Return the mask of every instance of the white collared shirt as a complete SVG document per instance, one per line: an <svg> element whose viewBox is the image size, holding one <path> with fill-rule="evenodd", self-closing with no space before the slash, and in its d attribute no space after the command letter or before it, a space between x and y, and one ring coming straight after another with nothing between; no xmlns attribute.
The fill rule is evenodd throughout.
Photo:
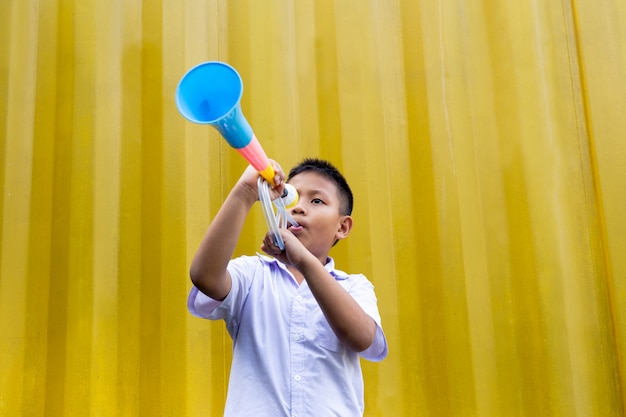
<svg viewBox="0 0 626 417"><path fill-rule="evenodd" d="M227 267L233 282L231 291L222 302L211 299L193 287L188 298L188 310L196 316L213 320L223 319L233 342L233 354L227 400L224 415L233 417L328 416L362 416L364 407L363 398L363 382L359 356L372 361L380 361L387 356L387 344L382 328L373 286L362 274L353 275L334 269L334 261L330 257L325 267L377 324L376 336L371 346L363 352L355 353L345 348L332 331L305 280L300 285L282 263L272 258L259 255L241 257L231 261Z"/></svg>

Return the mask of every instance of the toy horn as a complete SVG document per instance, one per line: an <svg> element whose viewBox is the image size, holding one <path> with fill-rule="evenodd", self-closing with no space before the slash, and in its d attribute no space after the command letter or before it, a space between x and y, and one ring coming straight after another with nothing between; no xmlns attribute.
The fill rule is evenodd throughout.
<svg viewBox="0 0 626 417"><path fill-rule="evenodd" d="M217 61L208 61L200 64L190 69L181 79L176 91L176 104L179 111L187 120L199 124L208 124L216 128L228 143L242 155L270 184L274 185L274 179L275 173L264 151L243 114L240 105L243 89L243 82L237 71L228 64Z"/></svg>

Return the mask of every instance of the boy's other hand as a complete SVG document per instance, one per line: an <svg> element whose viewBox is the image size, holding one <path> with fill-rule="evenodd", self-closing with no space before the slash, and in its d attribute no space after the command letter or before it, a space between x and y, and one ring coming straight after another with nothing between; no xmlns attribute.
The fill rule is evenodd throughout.
<svg viewBox="0 0 626 417"><path fill-rule="evenodd" d="M267 254L274 257L284 263L284 264L293 266L297 268L308 259L316 259L312 253L289 231L285 229L279 229L284 243L285 249L281 250L275 243L271 234L267 233L264 238L261 250Z"/></svg>

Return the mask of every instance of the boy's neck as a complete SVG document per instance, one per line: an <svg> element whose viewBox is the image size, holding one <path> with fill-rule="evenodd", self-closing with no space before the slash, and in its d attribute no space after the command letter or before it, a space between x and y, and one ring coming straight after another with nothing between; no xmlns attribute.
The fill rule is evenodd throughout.
<svg viewBox="0 0 626 417"><path fill-rule="evenodd" d="M290 265L286 265L287 268L291 273L294 277L296 281L299 285L304 281L304 275L296 268ZM324 265L328 262L329 259L327 255L325 258L325 262L321 262L323 266Z"/></svg>
<svg viewBox="0 0 626 417"><path fill-rule="evenodd" d="M291 273L294 277L296 281L299 285L304 281L304 277L302 273L294 267L289 265L288 264L287 268Z"/></svg>

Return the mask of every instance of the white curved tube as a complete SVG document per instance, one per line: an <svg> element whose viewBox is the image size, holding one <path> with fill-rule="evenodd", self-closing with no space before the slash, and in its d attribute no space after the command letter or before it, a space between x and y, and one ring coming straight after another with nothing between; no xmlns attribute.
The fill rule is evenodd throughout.
<svg viewBox="0 0 626 417"><path fill-rule="evenodd" d="M273 208L269 188L269 184L260 175L257 181L259 199L268 229L275 243L281 250L285 249L283 240L278 228L287 228L290 224L297 226L297 222L290 216L285 206L284 198L294 199L293 194L295 190L291 185L284 197L278 198L273 201L274 206L278 209L275 215Z"/></svg>

